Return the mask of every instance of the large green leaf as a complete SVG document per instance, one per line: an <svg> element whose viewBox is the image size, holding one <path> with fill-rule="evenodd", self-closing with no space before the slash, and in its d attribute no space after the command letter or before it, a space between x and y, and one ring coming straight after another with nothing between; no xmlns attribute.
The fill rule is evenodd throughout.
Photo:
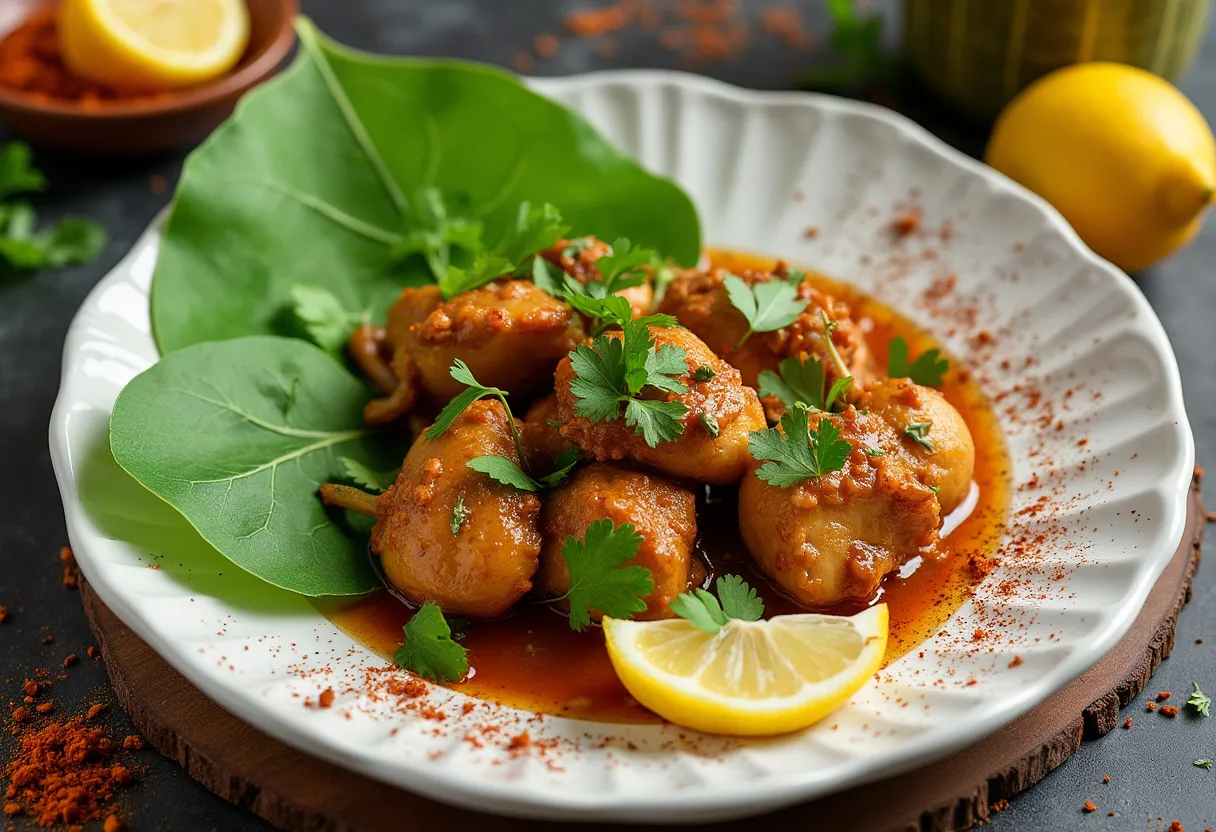
<svg viewBox="0 0 1216 832"><path fill-rule="evenodd" d="M626 237L691 265L699 257L699 222L689 198L672 182L649 174L601 138L579 115L525 88L510 74L475 64L376 57L342 48L322 37L306 19L299 20L300 56L284 75L248 95L235 115L187 160L161 249L152 294L152 325L162 353L198 342L273 332L294 284L324 286L348 309L380 315L402 285L430 279L420 266L395 266L390 251L404 228L410 197L432 186L483 222L491 244L502 236L522 201L554 204L577 233L610 239Z"/></svg>
<svg viewBox="0 0 1216 832"><path fill-rule="evenodd" d="M195 345L169 355L128 384L116 401L110 425L110 446L117 462L145 487L177 509L211 545L237 565L273 584L304 595L349 595L369 591L378 585L369 563L365 543L353 540L330 521L315 493L320 483L342 477L344 456L375 470L396 467L401 457L398 443L363 426L361 410L368 397L366 388L324 351L297 339L250 337Z"/></svg>

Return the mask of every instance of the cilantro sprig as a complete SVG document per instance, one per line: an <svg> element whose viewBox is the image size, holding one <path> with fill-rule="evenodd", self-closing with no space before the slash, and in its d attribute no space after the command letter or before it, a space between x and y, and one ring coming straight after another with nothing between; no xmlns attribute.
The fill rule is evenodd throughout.
<svg viewBox="0 0 1216 832"><path fill-rule="evenodd" d="M748 329L739 341L734 345L734 349L741 347L754 333L773 331L784 328L794 322L807 306L808 300L797 298L798 284L789 280L775 279L750 285L738 276L728 273L724 278L724 284L730 303L747 319Z"/></svg>
<svg viewBox="0 0 1216 832"><path fill-rule="evenodd" d="M339 461L347 478L354 482L363 489L376 493L380 493L388 489L393 484L400 469L377 471L350 457L340 457Z"/></svg>
<svg viewBox="0 0 1216 832"><path fill-rule="evenodd" d="M474 458L466 463L466 467L486 474L496 481L523 491L535 493L559 485L582 459L577 449L572 446L563 451L556 461L553 473L535 480L512 460L503 457L490 455Z"/></svg>
<svg viewBox="0 0 1216 832"><path fill-rule="evenodd" d="M427 600L414 614L403 628L405 640L403 645L395 651L394 660L397 665L424 678L440 682L458 681L468 673L469 666L466 649L453 640L451 630L439 606L433 601Z"/></svg>
<svg viewBox="0 0 1216 832"><path fill-rule="evenodd" d="M648 271L658 260L656 253L649 249L635 248L627 238L618 238L612 244L609 252L594 262L600 278L584 284L573 278L560 267L537 255L532 259L531 274L534 283L544 291L562 300L592 320L592 334L598 334L611 325L623 326L633 315L628 300L618 295L620 291L640 285L647 279ZM562 253L576 256L591 245L590 238L579 238L572 241Z"/></svg>
<svg viewBox="0 0 1216 832"><path fill-rule="evenodd" d="M809 410L795 405L781 419L780 427L750 433L748 447L753 457L765 463L755 472L759 478L775 486L785 488L791 487L806 479L814 478L842 469L853 446L846 440L840 439L841 432L825 417L820 418L814 432L809 431Z"/></svg>
<svg viewBox="0 0 1216 832"><path fill-rule="evenodd" d="M510 429L518 458L526 465L526 457L522 445L522 441L507 399L507 391L494 387L487 387L478 382L467 365L460 359L455 359L449 370L450 376L459 383L466 385L466 389L450 401L441 411L435 421L424 434L427 439L438 439L449 429L459 415L475 401L491 396L497 398L502 404L506 412Z"/></svg>
<svg viewBox="0 0 1216 832"><path fill-rule="evenodd" d="M685 349L671 344L657 346L649 330L650 326L668 326L669 316L651 316L625 322L621 338L598 335L590 346L581 345L569 355L576 377L569 388L576 399L575 414L594 423L598 423L620 418L623 405L625 422L651 447L677 438L684 433L683 419L688 410L682 402L638 398L645 388L652 388L669 393L684 393L687 388L680 378L688 372Z"/></svg>
<svg viewBox="0 0 1216 832"><path fill-rule="evenodd" d="M290 291L291 300L288 311L301 331L316 345L330 352L337 352L343 349L349 341L352 330L360 323L369 318L365 312L350 312L338 298L327 290L316 286L297 284Z"/></svg>
<svg viewBox="0 0 1216 832"><path fill-rule="evenodd" d="M844 406L842 397L852 385L852 378L848 376L836 378L830 388L826 389L826 371L821 361L809 357L801 361L790 356L780 362L777 374L770 370L762 371L759 376L759 393L761 397L776 396L787 409L802 404L814 410L829 412L838 405Z"/></svg>
<svg viewBox="0 0 1216 832"><path fill-rule="evenodd" d="M672 612L687 620L694 626L710 634L717 634L730 620L757 621L763 616L764 602L748 584L739 575L727 575L718 578L716 582L718 598L700 587L680 595L667 606Z"/></svg>
<svg viewBox="0 0 1216 832"><path fill-rule="evenodd" d="M889 342L887 375L892 378L908 378L918 385L933 387L940 386L950 363L941 357L939 349L930 349L920 355L913 361L909 362L909 346L904 336L896 336Z"/></svg>
<svg viewBox="0 0 1216 832"><path fill-rule="evenodd" d="M639 565L624 566L628 561L635 557L644 538L628 522L616 527L610 519L598 519L589 524L582 541L573 536L567 537L562 552L568 570L570 582L568 591L551 602L569 601L569 625L576 631L582 631L591 621L590 611L595 610L608 617L627 618L646 609L644 597L653 592L654 585L651 571Z"/></svg>
<svg viewBox="0 0 1216 832"><path fill-rule="evenodd" d="M1193 682L1194 689L1185 705L1191 706L1199 715L1206 717L1210 715L1210 709L1212 700L1202 692L1197 683Z"/></svg>

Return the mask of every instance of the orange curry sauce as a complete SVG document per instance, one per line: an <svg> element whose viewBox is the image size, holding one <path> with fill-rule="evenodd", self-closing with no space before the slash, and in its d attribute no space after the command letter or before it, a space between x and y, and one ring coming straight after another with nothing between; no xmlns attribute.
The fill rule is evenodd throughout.
<svg viewBox="0 0 1216 832"><path fill-rule="evenodd" d="M451 687L473 696L542 713L617 722L660 722L628 696L611 667L600 630L594 626L579 634L571 631L561 611L524 599L504 620L472 622L463 641L472 668L469 679ZM998 420L975 382L953 360L941 390L966 421L977 447L974 480L971 497L946 522L946 534L931 557L913 559L886 579L874 597L864 604L842 605L824 612L847 615L879 600L889 605L890 637L885 661L889 663L931 636L970 595L978 578L971 559L990 557L997 549L1008 517L1010 465ZM702 487L698 490L698 552L708 566L707 587L715 574L741 574L766 602L766 616L804 611L783 595L754 565L740 538L737 525L736 488ZM325 613L345 634L388 659L402 640L402 628L412 612L385 590ZM914 356L937 345L933 338L893 311L841 283L812 274L815 286L848 302L862 325L878 366L885 366L890 338L903 334ZM710 251L713 265L736 271L772 268L773 260L730 252Z"/></svg>

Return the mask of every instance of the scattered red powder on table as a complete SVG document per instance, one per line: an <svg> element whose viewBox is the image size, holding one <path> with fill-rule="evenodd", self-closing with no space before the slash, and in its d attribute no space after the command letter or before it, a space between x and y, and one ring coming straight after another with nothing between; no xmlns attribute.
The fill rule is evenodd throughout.
<svg viewBox="0 0 1216 832"><path fill-rule="evenodd" d="M1180 821L1176 820L1172 820L1170 825L1167 830L1167 832L1185 832L1185 831Z"/></svg>
<svg viewBox="0 0 1216 832"><path fill-rule="evenodd" d="M131 750L138 750L144 748L144 741L139 735L129 735L124 738L122 745L124 749Z"/></svg>
<svg viewBox="0 0 1216 832"><path fill-rule="evenodd" d="M1086 800L1082 807L1083 812L1087 813L1091 813L1097 810L1097 806L1091 801Z"/></svg>
<svg viewBox="0 0 1216 832"><path fill-rule="evenodd" d="M533 66L533 58L529 53L519 52L512 57L512 65L517 72L526 74L532 70Z"/></svg>
<svg viewBox="0 0 1216 832"><path fill-rule="evenodd" d="M1162 702L1168 699L1172 696L1172 692L1162 691L1157 694L1156 699L1158 702Z"/></svg>
<svg viewBox="0 0 1216 832"><path fill-rule="evenodd" d="M1172 706L1164 706L1159 709L1161 714L1169 718L1175 718L1179 712L1179 708Z"/></svg>
<svg viewBox="0 0 1216 832"><path fill-rule="evenodd" d="M1108 784L1111 782L1111 778L1108 776L1104 776L1102 781L1104 784Z"/></svg>
<svg viewBox="0 0 1216 832"><path fill-rule="evenodd" d="M127 828L125 824L115 815L109 815L105 820L103 828L103 832L124 832Z"/></svg>
<svg viewBox="0 0 1216 832"><path fill-rule="evenodd" d="M1009 802L1005 799L1000 799L991 804L990 809L993 813L998 813L1005 810L1009 807Z"/></svg>
<svg viewBox="0 0 1216 832"><path fill-rule="evenodd" d="M35 706L35 710L39 713L44 714L49 713L54 708L53 702L49 701L41 703Z"/></svg>
<svg viewBox="0 0 1216 832"><path fill-rule="evenodd" d="M1157 706L1153 701L1149 701L1146 706L1146 710L1149 712L1155 711Z"/></svg>
<svg viewBox="0 0 1216 832"><path fill-rule="evenodd" d="M63 576L62 581L65 588L76 589L79 581L77 567L73 552L69 547L62 547L60 551L60 558L63 568Z"/></svg>
<svg viewBox="0 0 1216 832"><path fill-rule="evenodd" d="M318 698L318 705L322 708L330 708L333 704L335 697L335 693L332 687L330 687L321 692Z"/></svg>
<svg viewBox="0 0 1216 832"><path fill-rule="evenodd" d="M1022 665L1024 661L1021 656L1015 655L1013 659L1008 663L1008 668L1012 669Z"/></svg>
<svg viewBox="0 0 1216 832"><path fill-rule="evenodd" d="M583 38L596 37L623 29L632 22L633 16L631 9L623 3L599 8L577 11L567 15L565 19L566 28L573 35Z"/></svg>
<svg viewBox="0 0 1216 832"><path fill-rule="evenodd" d="M557 38L550 34L539 34L534 39L533 44L533 48L538 57L545 58L551 58L557 54L559 46Z"/></svg>
<svg viewBox="0 0 1216 832"><path fill-rule="evenodd" d="M801 15L798 9L793 7L772 5L762 9L760 17L760 26L762 30L779 38L789 47L799 50L808 50L813 48L815 44L814 40L806 35Z"/></svg>
<svg viewBox="0 0 1216 832"><path fill-rule="evenodd" d="M1125 720L1123 727L1125 729L1129 729L1133 726L1133 721L1132 717L1128 716Z"/></svg>
<svg viewBox="0 0 1216 832"><path fill-rule="evenodd" d="M63 667L67 668L77 663L78 663L79 659L77 655L73 653L68 655L63 662Z"/></svg>
<svg viewBox="0 0 1216 832"><path fill-rule="evenodd" d="M0 605L0 623L2 623L7 619L8 615L8 611L6 607Z"/></svg>
<svg viewBox="0 0 1216 832"><path fill-rule="evenodd" d="M105 708L105 704L95 703L87 710L86 719L91 720L100 715Z"/></svg>

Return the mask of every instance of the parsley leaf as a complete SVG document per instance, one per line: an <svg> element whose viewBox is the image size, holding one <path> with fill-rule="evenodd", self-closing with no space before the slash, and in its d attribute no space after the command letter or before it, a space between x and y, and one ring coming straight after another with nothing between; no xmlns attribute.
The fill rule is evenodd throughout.
<svg viewBox="0 0 1216 832"><path fill-rule="evenodd" d="M648 278L644 267L650 266L656 255L653 250L634 247L629 239L620 238L613 241L610 253L604 255L595 261L596 268L599 272L607 294L613 294L618 291L642 284Z"/></svg>
<svg viewBox="0 0 1216 832"><path fill-rule="evenodd" d="M1213 761L1210 759L1201 759L1193 761L1194 766L1203 768L1207 770L1211 770L1213 766Z"/></svg>
<svg viewBox="0 0 1216 832"><path fill-rule="evenodd" d="M510 274L514 263L501 255L479 249L475 254L472 263L467 267L449 266L444 276L437 281L441 294L447 299L462 293L478 288L491 282L500 277Z"/></svg>
<svg viewBox="0 0 1216 832"><path fill-rule="evenodd" d="M716 418L707 412L701 412L699 418L700 421L707 434L712 438L718 438L720 434L720 426Z"/></svg>
<svg viewBox="0 0 1216 832"><path fill-rule="evenodd" d="M567 538L562 552L570 577L570 587L566 594L557 600L569 599L569 626L579 632L591 622L590 611L595 609L607 617L627 618L646 609L644 597L653 591L653 579L649 570L638 565L623 566L635 556L644 538L628 522L614 529L611 519L599 519L588 525L583 542L572 536Z"/></svg>
<svg viewBox="0 0 1216 832"><path fill-rule="evenodd" d="M800 362L797 358L790 357L782 360L776 373L769 370L762 371L759 376L759 396L776 396L786 408L801 404L815 410L830 411L839 403L843 407L842 397L852 385L852 377L846 376L837 378L825 394L826 372L823 364L816 359L810 357Z"/></svg>
<svg viewBox="0 0 1216 832"><path fill-rule="evenodd" d="M928 434L932 426L932 422L923 422L919 423L910 423L905 428L903 433L931 452L935 452L935 447L932 441L928 438Z"/></svg>
<svg viewBox="0 0 1216 832"><path fill-rule="evenodd" d="M482 240L483 226L480 221L452 215L439 190L433 187L420 190L409 202L408 210L404 219L405 231L391 251L391 257L403 259L411 255L421 255L447 298L452 295L443 289L452 261L453 247L473 254L483 247Z"/></svg>
<svg viewBox="0 0 1216 832"><path fill-rule="evenodd" d="M613 325L622 326L632 318L632 309L628 300L624 297L617 295L596 298L586 294L567 290L558 296L576 310L593 320L592 332L598 333L608 326ZM566 281L575 285L581 285L567 276Z"/></svg>
<svg viewBox="0 0 1216 832"><path fill-rule="evenodd" d="M924 386L936 387L941 385L950 363L940 357L940 349L930 349L916 358L913 362L909 363L909 346L904 336L896 336L889 342L888 353L888 376L892 378L909 378L915 383Z"/></svg>
<svg viewBox="0 0 1216 832"><path fill-rule="evenodd" d="M621 417L621 404L625 405L625 422L652 447L680 436L684 429L682 421L688 410L682 403L634 398L647 387L673 393L683 393L687 388L678 378L688 372L684 349L668 343L657 349L649 331L649 325L663 325L667 316L652 316L627 322L620 338L601 336L595 338L591 346L581 345L569 355L576 377L569 388L576 399L575 414L596 424Z"/></svg>
<svg viewBox="0 0 1216 832"><path fill-rule="evenodd" d="M290 313L303 331L313 343L330 352L337 352L343 349L349 340L352 327L364 317L349 312L333 294L323 288L307 285L292 286Z"/></svg>
<svg viewBox="0 0 1216 832"><path fill-rule="evenodd" d="M32 151L28 144L18 141L12 141L0 148L0 201L21 193L41 191L46 187L46 180L43 174L32 166Z"/></svg>
<svg viewBox="0 0 1216 832"><path fill-rule="evenodd" d="M737 350L753 333L778 330L794 322L807 306L808 300L797 298L798 287L786 281L776 279L750 285L736 275L727 274L723 281L731 304L743 314L748 323L748 330L735 346Z"/></svg>
<svg viewBox="0 0 1216 832"><path fill-rule="evenodd" d="M517 454L521 462L526 464L526 457L523 450L522 441L507 399L507 391L494 387L486 387L478 382L467 365L460 359L455 359L449 370L450 376L459 383L466 385L467 389L460 393L445 406L433 423L424 433L425 438L434 440L442 436L461 413L475 401L488 396L494 396L501 402L506 412Z"/></svg>
<svg viewBox="0 0 1216 832"><path fill-rule="evenodd" d="M466 675L469 668L466 649L453 640L451 630L439 606L433 601L427 600L414 614L403 628L405 643L394 653L394 660L399 666L424 678L436 681L457 681Z"/></svg>
<svg viewBox="0 0 1216 832"><path fill-rule="evenodd" d="M554 461L554 471L550 474L541 478L540 482L547 487L554 487L562 483L571 472L582 460L582 455L578 448L572 445L564 450Z"/></svg>
<svg viewBox="0 0 1216 832"><path fill-rule="evenodd" d="M465 504L462 496L458 496L452 510L450 525L452 536L456 537L465 522L471 514L471 510Z"/></svg>
<svg viewBox="0 0 1216 832"><path fill-rule="evenodd" d="M465 464L470 469L484 473L498 482L512 487L520 491L533 492L540 491L543 486L522 470L514 461L497 455L484 455L470 460Z"/></svg>
<svg viewBox="0 0 1216 832"><path fill-rule="evenodd" d="M543 291L553 296L562 298L565 287L565 281L570 279L561 267L549 261L537 253L532 259L531 265L528 271L535 285Z"/></svg>
<svg viewBox="0 0 1216 832"><path fill-rule="evenodd" d="M519 206L515 222L504 241L498 246L498 252L513 264L521 263L528 255L550 248L569 231L569 227L563 223L562 215L555 207L548 203L536 208L529 201L524 201Z"/></svg>
<svg viewBox="0 0 1216 832"><path fill-rule="evenodd" d="M1197 713L1205 717L1210 715L1211 699L1204 694L1200 689L1197 682L1193 682L1194 690L1185 704L1194 708Z"/></svg>
<svg viewBox="0 0 1216 832"><path fill-rule="evenodd" d="M349 457L341 457L339 460L347 477L361 487L369 491L380 493L384 491L394 483L399 469L387 471L376 471L356 460Z"/></svg>
<svg viewBox="0 0 1216 832"><path fill-rule="evenodd" d="M820 418L815 433L809 433L808 411L800 407L793 407L781 418L781 427L749 433L749 450L754 458L766 462L755 472L759 478L775 486L785 488L793 486L805 479L817 477L842 468L853 446L847 441L840 439L840 432L826 417Z"/></svg>
<svg viewBox="0 0 1216 832"><path fill-rule="evenodd" d="M755 589L750 587L738 574L719 577L716 583L718 598L699 587L690 593L683 593L667 605L669 610L688 621L695 627L711 634L717 634L729 620L756 621L762 617L764 609L763 600L757 597Z"/></svg>

